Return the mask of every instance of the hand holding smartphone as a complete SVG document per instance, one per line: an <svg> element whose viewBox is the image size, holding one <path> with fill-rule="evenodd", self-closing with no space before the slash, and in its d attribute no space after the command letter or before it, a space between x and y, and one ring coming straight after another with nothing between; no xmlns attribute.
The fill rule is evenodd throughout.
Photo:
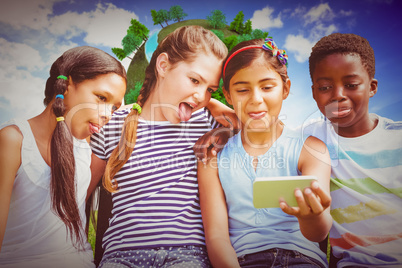
<svg viewBox="0 0 402 268"><path fill-rule="evenodd" d="M298 205L294 193L295 189L299 188L302 192L306 187L310 187L312 181L317 180L316 176L284 176L282 177L257 177L253 184L253 203L255 208L280 208L279 204L282 200L286 202L290 207L297 207Z"/></svg>

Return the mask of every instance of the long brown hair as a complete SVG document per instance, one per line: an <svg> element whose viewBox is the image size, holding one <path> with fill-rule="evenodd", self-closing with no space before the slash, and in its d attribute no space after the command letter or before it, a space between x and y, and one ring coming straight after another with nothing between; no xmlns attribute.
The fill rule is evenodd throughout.
<svg viewBox="0 0 402 268"><path fill-rule="evenodd" d="M199 52L211 53L219 59L224 59L227 54L227 48L219 38L212 32L200 26L184 26L177 29L165 37L158 46L153 54L150 62L145 72L145 79L138 98L137 103L142 107L149 97L156 84L158 77L156 67L156 63L158 56L162 53L167 53L169 57L169 63L173 66L179 62L184 61L190 62ZM112 153L108 161L103 179L103 184L106 190L113 192L117 192L117 182L112 180L116 174L128 160L131 155L136 143L138 119L138 111L133 109L126 117L121 137L119 143Z"/></svg>
<svg viewBox="0 0 402 268"><path fill-rule="evenodd" d="M69 129L64 121L59 121L53 133L51 141L51 177L50 188L52 204L52 209L64 223L70 234L70 238L75 241L78 248L83 246L83 242L82 233L83 227L76 199L75 162L73 147L73 138ZM47 80L46 84L44 104L47 106L58 94L63 95L67 89L68 81L63 79L57 79L58 75L63 75L72 79L75 84L79 84L85 80L94 79L99 75L111 73L115 73L126 79L126 73L124 67L114 57L99 49L87 46L83 46L69 49L53 63L50 70L50 76ZM58 117L64 116L66 109L62 98L56 98L52 105L53 113Z"/></svg>

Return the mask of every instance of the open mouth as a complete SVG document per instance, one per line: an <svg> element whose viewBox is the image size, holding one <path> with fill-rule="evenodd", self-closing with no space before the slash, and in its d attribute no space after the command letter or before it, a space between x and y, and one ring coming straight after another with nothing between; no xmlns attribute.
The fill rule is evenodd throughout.
<svg viewBox="0 0 402 268"><path fill-rule="evenodd" d="M181 121L188 121L191 117L193 110L196 108L194 104L185 102L181 102L179 105L179 116Z"/></svg>
<svg viewBox="0 0 402 268"><path fill-rule="evenodd" d="M96 124L90 123L89 124L89 129L91 134L98 133L100 132L101 128L102 127Z"/></svg>

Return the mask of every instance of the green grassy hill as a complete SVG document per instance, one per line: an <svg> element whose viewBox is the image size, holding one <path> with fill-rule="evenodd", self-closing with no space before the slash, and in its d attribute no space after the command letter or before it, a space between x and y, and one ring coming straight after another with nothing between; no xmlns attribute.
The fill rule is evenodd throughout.
<svg viewBox="0 0 402 268"><path fill-rule="evenodd" d="M145 42L136 53L131 62L127 71L127 87L126 94L132 89L134 89L135 83L138 82L143 82L145 77L145 70L149 63L146 57L145 52Z"/></svg>

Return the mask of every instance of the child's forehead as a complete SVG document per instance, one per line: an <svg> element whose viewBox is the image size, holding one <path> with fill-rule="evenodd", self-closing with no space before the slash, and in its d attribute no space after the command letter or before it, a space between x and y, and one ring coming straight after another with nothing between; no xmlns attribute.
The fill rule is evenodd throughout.
<svg viewBox="0 0 402 268"><path fill-rule="evenodd" d="M318 61L318 65L319 64L323 61L329 58L345 58L343 59L350 58L355 58L356 60L359 59L361 63L361 58L359 54L358 53L350 52L335 52L326 55L321 59Z"/></svg>
<svg viewBox="0 0 402 268"><path fill-rule="evenodd" d="M337 70L346 72L353 69L353 72L365 72L368 74L367 68L364 65L359 54L355 53L334 53L326 56L319 60L316 65L315 69L313 73L313 79L317 75L327 72L333 71Z"/></svg>

